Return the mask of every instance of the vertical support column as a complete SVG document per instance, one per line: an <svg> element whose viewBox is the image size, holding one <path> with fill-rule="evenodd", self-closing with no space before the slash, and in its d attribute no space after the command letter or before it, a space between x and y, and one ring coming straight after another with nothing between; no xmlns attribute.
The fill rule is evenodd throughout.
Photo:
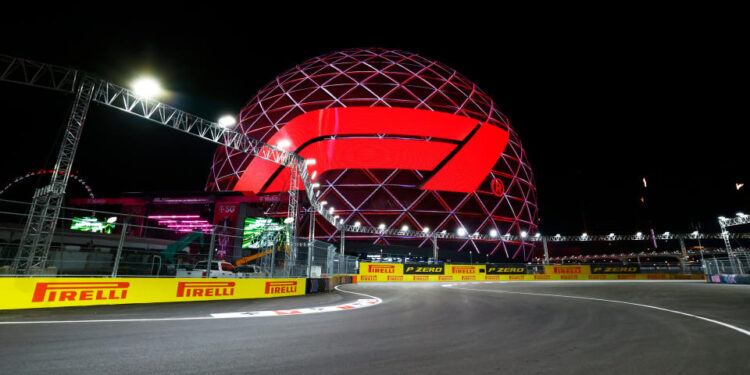
<svg viewBox="0 0 750 375"><path fill-rule="evenodd" d="M287 217L284 221L288 227L288 242L289 250L285 258L285 273L287 276L291 276L292 269L296 263L297 253L297 230L298 206L299 190L298 192L299 174L298 168L305 164L300 164L295 160L290 164L289 195L288 210Z"/></svg>
<svg viewBox="0 0 750 375"><path fill-rule="evenodd" d="M30 274L35 267L41 272L45 270L48 255L59 216L73 162L81 136L82 130L90 103L96 91L97 81L89 77L83 77L76 89L76 96L63 136L63 140L59 150L51 179L50 184L36 190L19 245L18 250L11 267L12 272Z"/></svg>
<svg viewBox="0 0 750 375"><path fill-rule="evenodd" d="M433 261L434 263L438 263L438 248L437 235L433 235Z"/></svg>
<svg viewBox="0 0 750 375"><path fill-rule="evenodd" d="M341 226L340 233L340 254L343 256L345 253L345 225L342 224Z"/></svg>
<svg viewBox="0 0 750 375"><path fill-rule="evenodd" d="M306 274L309 279L311 277L313 250L314 252L314 246L315 214L315 207L311 207L310 218L310 222L308 234L309 234L308 242L307 265L307 270Z"/></svg>
<svg viewBox="0 0 750 375"><path fill-rule="evenodd" d="M212 228L208 255L207 262L206 279L210 278L213 256L215 240L216 229L215 225L213 229Z"/></svg>
<svg viewBox="0 0 750 375"><path fill-rule="evenodd" d="M547 265L549 264L549 255L547 239L546 237L543 237L543 241L544 257L544 264Z"/></svg>
<svg viewBox="0 0 750 375"><path fill-rule="evenodd" d="M113 278L117 277L122 250L124 243L125 238L128 227L130 216L127 216L123 224L121 235L119 240L117 249L114 262L113 269L111 276Z"/></svg>
<svg viewBox="0 0 750 375"><path fill-rule="evenodd" d="M680 260L681 268L683 273L687 273L687 265L688 255L686 249L685 243L683 237L679 237L679 241L681 252L681 256Z"/></svg>

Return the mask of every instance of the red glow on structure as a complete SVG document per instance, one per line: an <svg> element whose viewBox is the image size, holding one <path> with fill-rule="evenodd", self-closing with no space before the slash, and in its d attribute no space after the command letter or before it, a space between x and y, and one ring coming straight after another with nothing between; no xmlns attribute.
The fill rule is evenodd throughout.
<svg viewBox="0 0 750 375"><path fill-rule="evenodd" d="M406 224L412 229L453 232L464 227L469 233L532 234L536 231L537 209L533 174L518 136L490 97L460 73L442 63L409 52L376 48L339 51L305 61L284 72L260 90L241 111L236 129L249 137L274 145L286 144L286 149L317 161L307 168L320 186L318 199L327 201L346 224L360 221L363 226L398 228ZM271 163L259 160L236 150L218 147L206 186L207 190L259 192L259 196L280 197L288 187L288 172ZM440 240L441 249L495 254L499 252L510 258L527 260L532 256L533 242L485 241L469 238L457 240ZM363 233L350 236L353 241L367 241L375 244L432 247L430 239ZM335 242L340 234L316 214L316 239ZM310 226L309 217L300 215L301 237ZM286 206L278 205L269 210L269 214L286 215ZM394 140L402 142L403 147L395 146Z"/></svg>
<svg viewBox="0 0 750 375"><path fill-rule="evenodd" d="M269 144L276 145L283 141L291 145L286 150L298 152L304 157L316 159L316 169L320 175L329 170L350 168L407 169L432 170L454 147L438 144L447 140L462 141L479 124L477 120L447 113L405 108L375 107L351 107L347 108L328 108L307 113L294 118L269 139ZM437 173L440 181L452 180L452 183L436 182L429 189L462 192L471 192L478 186L502 153L508 138L507 131L485 123L480 130L486 140L468 145L472 150L460 152L462 162L466 157L477 159L477 168L472 169L473 176L469 178L455 176L457 169L452 162L447 165L452 172ZM288 183L288 171L283 171L268 188L262 190L272 176L281 169L277 164L256 157L250 164L234 187L234 191L253 192L276 192L286 189L284 185ZM323 136L377 136L369 141L347 139L308 143ZM432 137L440 140L431 142L434 146L426 146L424 141L388 139L384 137ZM429 158L431 162L437 154L443 157L435 163L419 162L415 159ZM490 148L477 149L490 143ZM308 146L299 151L304 144Z"/></svg>
<svg viewBox="0 0 750 375"><path fill-rule="evenodd" d="M456 146L452 144L414 140L392 139L355 139L347 139L329 140L318 142L303 150L300 155L307 159L316 159L315 170L322 174L330 170L340 170L348 168L367 169L389 169L394 168L424 170L433 170ZM288 189L289 170L285 168L268 188L264 192L276 192ZM256 173L246 173L242 176L250 176L247 180L264 177ZM300 182L299 190L305 189ZM242 178L237 186L242 186Z"/></svg>
<svg viewBox="0 0 750 375"><path fill-rule="evenodd" d="M424 184L423 189L428 190L463 192L473 192L485 178L502 154L508 139L508 132L488 124L483 124L478 131L448 162L444 167L437 171L435 175Z"/></svg>

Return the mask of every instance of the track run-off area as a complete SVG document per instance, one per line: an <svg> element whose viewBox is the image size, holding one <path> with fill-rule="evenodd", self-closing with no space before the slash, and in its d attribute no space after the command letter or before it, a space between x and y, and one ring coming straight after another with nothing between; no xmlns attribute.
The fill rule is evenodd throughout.
<svg viewBox="0 0 750 375"><path fill-rule="evenodd" d="M275 299L108 306L5 311L0 311L0 360L4 373L109 374L152 373L183 374L219 373L224 374L270 373L290 374L341 373L443 373L574 374L583 373L745 373L750 367L750 358L745 354L750 346L750 286L684 281L546 281L522 282L438 283L367 283L339 286L336 292Z"/></svg>

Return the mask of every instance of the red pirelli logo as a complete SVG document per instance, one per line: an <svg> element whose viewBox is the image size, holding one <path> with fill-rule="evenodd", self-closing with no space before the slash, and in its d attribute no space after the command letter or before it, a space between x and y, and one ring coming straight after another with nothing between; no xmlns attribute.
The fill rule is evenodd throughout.
<svg viewBox="0 0 750 375"><path fill-rule="evenodd" d="M554 273L559 274L578 274L582 273L582 271L581 267L554 267Z"/></svg>
<svg viewBox="0 0 750 375"><path fill-rule="evenodd" d="M377 276L373 275L361 275L360 277L360 281L377 281Z"/></svg>
<svg viewBox="0 0 750 375"><path fill-rule="evenodd" d="M369 272L372 273L395 273L395 266L393 265L376 265L370 264L368 268Z"/></svg>
<svg viewBox="0 0 750 375"><path fill-rule="evenodd" d="M35 290L32 298L32 302L46 302L79 301L102 300L118 300L127 298L127 290L130 285L130 282L65 282L43 283L41 282L36 284Z"/></svg>
<svg viewBox="0 0 750 375"><path fill-rule="evenodd" d="M234 295L235 282L178 282L176 297L204 297L227 296Z"/></svg>
<svg viewBox="0 0 750 375"><path fill-rule="evenodd" d="M297 281L280 281L278 282L266 282L265 294L278 294L293 293L297 291Z"/></svg>
<svg viewBox="0 0 750 375"><path fill-rule="evenodd" d="M454 275L455 274L472 274L476 273L476 269L474 267L470 266L454 266L452 267Z"/></svg>

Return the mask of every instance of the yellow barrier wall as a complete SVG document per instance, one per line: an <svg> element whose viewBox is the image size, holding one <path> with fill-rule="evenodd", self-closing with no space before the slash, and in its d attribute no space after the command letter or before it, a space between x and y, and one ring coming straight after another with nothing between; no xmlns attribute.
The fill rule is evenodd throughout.
<svg viewBox="0 0 750 375"><path fill-rule="evenodd" d="M188 278L181 279L167 278L0 278L0 309L15 309L102 305L217 300L263 298L301 295L305 295L306 279L210 279Z"/></svg>
<svg viewBox="0 0 750 375"><path fill-rule="evenodd" d="M591 274L589 265L575 266L566 265L560 266L545 266L546 274L486 275L486 265L455 265L445 264L442 275L434 274L408 274L404 269L404 264L390 263L370 263L364 262L360 264L359 282L378 282L401 281L409 282L422 281L524 281L547 280L704 280L704 275L656 274ZM430 273L437 266L425 265L423 270L418 269L409 271Z"/></svg>

